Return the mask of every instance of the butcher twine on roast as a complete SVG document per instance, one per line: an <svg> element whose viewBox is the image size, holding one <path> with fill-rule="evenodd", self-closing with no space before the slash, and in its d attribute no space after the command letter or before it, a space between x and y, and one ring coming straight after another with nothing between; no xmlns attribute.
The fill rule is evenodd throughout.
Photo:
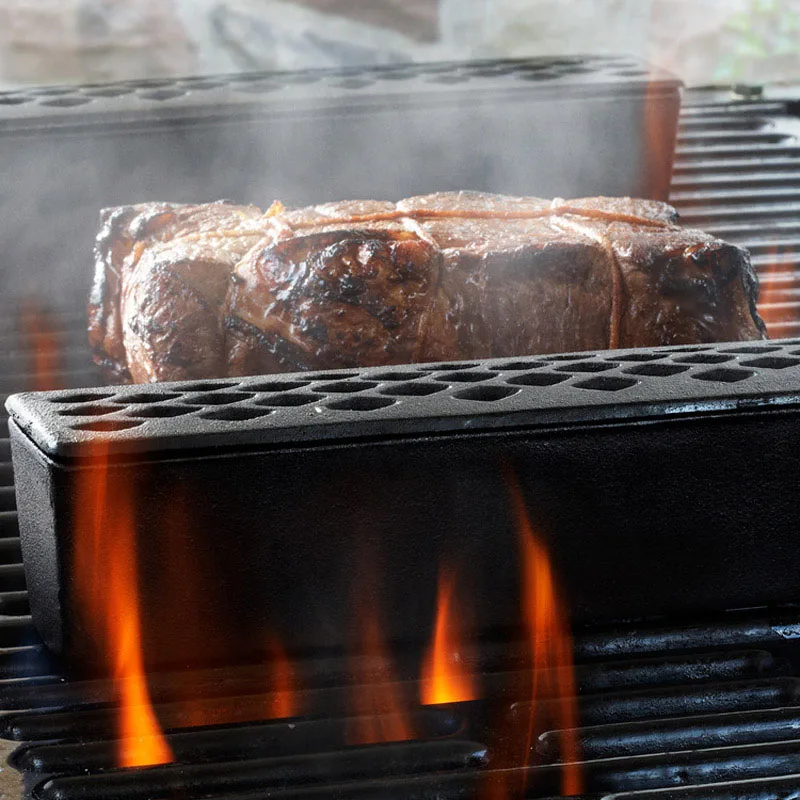
<svg viewBox="0 0 800 800"><path fill-rule="evenodd" d="M139 382L524 355L623 347L646 347L766 338L764 325L756 313L757 281L746 251L699 231L679 227L675 210L664 203L627 198L555 200L460 192L408 198L399 202L347 201L291 210L275 204L267 211L223 202L201 205L148 204L105 210L96 248L96 274L89 305L89 333L95 359L118 380Z"/></svg>

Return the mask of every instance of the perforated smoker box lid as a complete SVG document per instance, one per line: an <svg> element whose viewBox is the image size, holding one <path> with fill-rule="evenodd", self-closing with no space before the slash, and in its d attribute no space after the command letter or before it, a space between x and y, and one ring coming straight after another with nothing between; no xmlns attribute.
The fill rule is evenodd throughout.
<svg viewBox="0 0 800 800"><path fill-rule="evenodd" d="M90 442L105 441L112 456L181 450L181 455L210 447L253 447L375 438L391 438L604 422L615 423L676 415L718 413L800 404L800 339L580 353L459 363L429 364L176 383L69 390L13 395L6 404L14 422L40 450L56 460L80 458Z"/></svg>
<svg viewBox="0 0 800 800"><path fill-rule="evenodd" d="M648 94L675 93L681 85L679 79L665 71L627 56L577 56L422 63L280 72L276 71L176 79L156 79L76 86L48 86L0 92L0 133L11 131L19 121L27 126L39 118L46 126L101 123L109 116L115 123L131 115L137 119L166 115L172 118L227 117L232 113L260 113L312 106L315 110L329 104L337 107L433 103L437 109L449 96L456 102L483 96L524 96L534 89L539 96L565 97L602 94L613 95L640 94L646 86Z"/></svg>

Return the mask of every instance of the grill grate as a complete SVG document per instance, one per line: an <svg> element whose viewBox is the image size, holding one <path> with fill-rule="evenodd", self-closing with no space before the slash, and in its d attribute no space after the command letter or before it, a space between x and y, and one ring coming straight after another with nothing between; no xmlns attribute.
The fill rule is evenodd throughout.
<svg viewBox="0 0 800 800"><path fill-rule="evenodd" d="M700 228L749 249L761 283L759 310L773 339L800 335L800 120L800 96L794 91L786 94L786 99L732 102L720 91L692 92L682 114L670 200L680 212L684 223Z"/></svg>
<svg viewBox="0 0 800 800"><path fill-rule="evenodd" d="M6 419L0 422L0 673L1 745L17 768L0 773L0 790L10 797L33 793L43 800L151 797L179 793L184 797L336 797L459 798L484 792L487 755L485 703L413 711L413 724L426 741L342 749L352 718L334 713L342 682L335 663L304 664L309 697L329 714L292 721L256 722L263 675L256 666L196 673L192 690L208 713L239 713L239 723L167 733L181 764L142 770L111 770L111 687L101 682L63 682L55 673L31 624L20 555ZM800 785L800 665L793 641L800 629L796 616L780 619L744 612L683 627L630 627L582 634L576 642L582 714L586 793L642 800L674 798L751 798L795 795ZM780 101L727 103L716 94L690 94L673 184L673 199L687 221L749 248L762 279L762 310L775 336L800 336L800 223L795 219L800 201L800 161L796 103ZM576 363L604 364L604 357L567 356L533 368L529 359L496 364L498 376L464 364L462 370L385 369L376 388L359 373L326 375L324 396L304 381L278 379L243 385L199 385L192 390L233 401L209 410L209 397L201 398L209 422L227 426L250 420L254 410L268 409L270 418L320 400L335 413L337 404L391 401L391 408L443 393L465 393L470 403L494 386L488 405L506 402L505 390L584 384L575 396L618 395L630 389L628 381L655 381L678 374L724 382L742 372L783 374L800 359L800 341L771 347L710 348L667 355L633 354L609 369L574 370ZM7 393L42 388L76 390L101 383L99 374L87 365L82 316L49 317L59 342L59 360L35 378L29 343L16 320L0 325L0 407ZM160 408L181 407L185 400L127 387L114 396L126 399L114 416L159 425ZM529 796L557 794L558 730L538 739ZM177 727L182 700L173 675L153 675L149 681L159 715ZM514 659L504 653L483 667L484 681L497 689ZM113 398L72 396L66 410L106 404ZM169 100L145 92L173 92L173 86L134 87L138 100ZM407 687L413 687L414 663L401 669ZM22 96L8 104L50 102Z"/></svg>
<svg viewBox="0 0 800 800"><path fill-rule="evenodd" d="M250 798L264 792L279 798L316 797L333 791L337 797L400 797L438 798L480 796L493 776L492 737L486 720L503 714L510 729L527 711L525 704L506 701L503 687L525 678L523 673L496 671L514 661L505 656L488 665L482 680L492 699L408 712L418 741L344 747L359 721L341 712L342 687L330 683L328 669L307 674L304 698L313 712L297 720L256 722L266 700L257 668L208 671L197 681L194 711L228 720L228 724L176 731L187 719L175 676L155 675L150 680L156 711L168 729L167 738L180 763L137 770L114 770L112 686L99 682L63 684L54 679L8 685L0 703L5 714L0 735L17 748L11 760L39 798L65 800L108 797L143 798L180 792L182 797ZM779 622L763 616L739 613L705 627L624 629L593 633L577 640L580 731L586 792L597 796L623 791L694 787L725 781L727 797L750 797L754 780L765 786L778 779L796 788L799 744L794 740L800 719L800 681L789 632L796 624L796 617ZM528 797L545 797L559 792L559 743L565 733L552 729L537 739L528 778ZM417 696L415 682L400 684L409 707Z"/></svg>

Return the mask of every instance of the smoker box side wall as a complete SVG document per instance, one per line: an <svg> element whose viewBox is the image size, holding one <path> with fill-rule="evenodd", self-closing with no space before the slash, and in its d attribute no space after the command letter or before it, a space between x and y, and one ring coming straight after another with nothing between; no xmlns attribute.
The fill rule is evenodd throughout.
<svg viewBox="0 0 800 800"><path fill-rule="evenodd" d="M428 638L433 620L439 567L453 566L479 636L519 622L519 569L516 526L509 512L508 467L517 474L535 527L546 541L575 623L721 611L728 608L798 602L800 565L795 497L800 468L796 411L691 418L640 425L589 426L545 432L507 432L257 452L115 465L110 492L132 485L140 502L137 525L144 652L153 665L234 660L261 655L269 635L277 633L289 649L342 648L357 640L364 608L375 609L388 640L420 644ZM38 625L62 630L69 660L86 661L93 646L71 607L75 578L67 567L60 572L66 601L60 608L37 602ZM61 558L67 562L74 530L62 525L57 534ZM68 492L69 481L50 478L55 493ZM52 570L49 564L28 564L29 570ZM45 480L29 470L25 480Z"/></svg>
<svg viewBox="0 0 800 800"><path fill-rule="evenodd" d="M60 526L65 523L64 510L58 507L63 494L54 484L59 478L59 471L50 459L39 450L13 420L8 422L15 478L20 540L31 609L39 633L46 645L55 652L60 652L63 646L62 633L65 628L62 624L61 589L64 582L60 575L61 559L59 544Z"/></svg>

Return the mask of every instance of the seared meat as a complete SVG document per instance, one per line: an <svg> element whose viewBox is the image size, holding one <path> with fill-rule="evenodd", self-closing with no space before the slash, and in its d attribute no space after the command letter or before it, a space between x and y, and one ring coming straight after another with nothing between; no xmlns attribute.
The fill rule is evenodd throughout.
<svg viewBox="0 0 800 800"><path fill-rule="evenodd" d="M96 358L118 376L140 382L214 376L550 353L582 350L764 338L765 329L755 310L757 285L747 252L702 233L677 227L675 210L663 203L625 198L592 198L561 202L462 192L411 198L395 203L370 201L334 203L298 210L242 208L223 204L200 206L149 205L106 211L97 247L97 271L90 306L90 334Z"/></svg>
<svg viewBox="0 0 800 800"><path fill-rule="evenodd" d="M266 236L262 210L220 202L196 206L153 203L105 210L102 215L102 228L97 238L95 278L89 303L89 336L95 361L105 367L113 378L138 382L181 379L221 373L226 358L221 310L229 288L231 271L250 248Z"/></svg>

